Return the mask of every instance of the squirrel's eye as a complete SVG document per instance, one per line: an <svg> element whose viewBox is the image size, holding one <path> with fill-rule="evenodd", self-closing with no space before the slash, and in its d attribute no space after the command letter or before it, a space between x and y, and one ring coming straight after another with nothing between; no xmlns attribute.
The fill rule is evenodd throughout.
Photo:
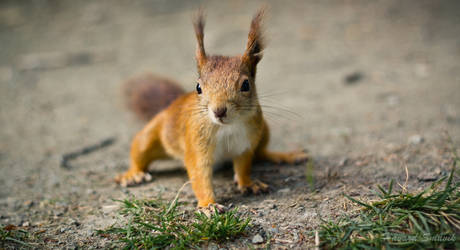
<svg viewBox="0 0 460 250"><path fill-rule="evenodd" d="M250 90L250 85L248 80L246 80L248 79L244 80L242 84L241 89L242 92L246 92Z"/></svg>
<svg viewBox="0 0 460 250"><path fill-rule="evenodd" d="M200 94L202 93L202 91L199 83L197 83L196 88L197 93Z"/></svg>

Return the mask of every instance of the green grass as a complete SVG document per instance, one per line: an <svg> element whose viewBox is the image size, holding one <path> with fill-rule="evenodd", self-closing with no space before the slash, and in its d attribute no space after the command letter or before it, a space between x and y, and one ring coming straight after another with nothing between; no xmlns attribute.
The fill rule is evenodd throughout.
<svg viewBox="0 0 460 250"><path fill-rule="evenodd" d="M17 228L16 226L10 225L5 226L0 224L0 246L1 248L9 246L15 248L19 246L32 248L31 247L33 246L25 242L29 240L30 236L28 232L24 230Z"/></svg>
<svg viewBox="0 0 460 250"><path fill-rule="evenodd" d="M153 248L164 248L181 249L197 247L207 242L222 242L234 239L239 236L244 235L249 225L250 219L241 219L236 209L220 214L215 211L210 217L198 212L191 214L180 210L179 204L176 200L168 204L160 198L152 200L141 200L133 198L121 201L122 207L119 214L127 217L127 223L122 225L115 225L105 230L97 231L104 236L113 236L124 249Z"/></svg>
<svg viewBox="0 0 460 250"><path fill-rule="evenodd" d="M393 181L391 181L388 189L378 186L377 196L380 200L373 202L364 202L345 195L349 200L362 207L359 213L342 217L337 221L324 221L319 231L321 247L326 248L359 249L388 249L401 248L408 249L431 248L460 248L460 182L454 183L454 177L456 166L459 162L459 158L455 155L451 172L449 176L440 179L424 190L415 194L404 191L393 193Z"/></svg>

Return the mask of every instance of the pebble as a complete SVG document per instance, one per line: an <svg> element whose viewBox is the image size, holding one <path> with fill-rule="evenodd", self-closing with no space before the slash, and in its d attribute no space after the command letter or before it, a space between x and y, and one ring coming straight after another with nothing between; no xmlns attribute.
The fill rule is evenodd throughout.
<svg viewBox="0 0 460 250"><path fill-rule="evenodd" d="M93 195L98 193L94 190L92 189L87 189L86 192L88 195Z"/></svg>
<svg viewBox="0 0 460 250"><path fill-rule="evenodd" d="M308 221L312 220L318 216L316 212L312 211L306 211L303 216L303 219L307 221Z"/></svg>
<svg viewBox="0 0 460 250"><path fill-rule="evenodd" d="M349 162L349 158L345 157L343 157L339 162L338 167L342 167L346 166Z"/></svg>
<svg viewBox="0 0 460 250"><path fill-rule="evenodd" d="M102 207L102 210L104 214L110 214L114 212L118 209L119 206L117 205L106 205Z"/></svg>
<svg viewBox="0 0 460 250"><path fill-rule="evenodd" d="M434 171L426 172L421 172L417 177L418 180L421 181L433 181L437 180L440 176L441 172L441 169L440 168L436 168Z"/></svg>
<svg viewBox="0 0 460 250"><path fill-rule="evenodd" d="M264 240L260 234L256 234L252 239L252 243L255 244L259 244L264 242Z"/></svg>
<svg viewBox="0 0 460 250"><path fill-rule="evenodd" d="M351 85L357 83L362 80L364 76L362 72L357 71L352 73L351 73L345 76L344 81L345 84Z"/></svg>
<svg viewBox="0 0 460 250"><path fill-rule="evenodd" d="M267 231L271 234L273 235L279 233L279 229L276 227L270 227Z"/></svg>
<svg viewBox="0 0 460 250"><path fill-rule="evenodd" d="M211 250L218 250L219 248L216 244L212 243L208 246L208 249Z"/></svg>
<svg viewBox="0 0 460 250"><path fill-rule="evenodd" d="M95 231L91 228L89 229L88 229L84 231L86 236L88 237L93 236L95 235Z"/></svg>
<svg viewBox="0 0 460 250"><path fill-rule="evenodd" d="M30 208L34 205L34 201L28 200L29 201L25 201L23 204L26 208Z"/></svg>
<svg viewBox="0 0 460 250"><path fill-rule="evenodd" d="M278 194L279 193L285 194L290 192L291 191L290 188L286 188L278 190Z"/></svg>
<svg viewBox="0 0 460 250"><path fill-rule="evenodd" d="M418 135L411 135L413 136L409 137L408 142L413 145L417 145L422 143L424 142L424 138L420 135L416 134Z"/></svg>
<svg viewBox="0 0 460 250"><path fill-rule="evenodd" d="M68 220L68 222L70 225L74 225L78 227L79 226L82 224L76 220L71 218L71 219Z"/></svg>

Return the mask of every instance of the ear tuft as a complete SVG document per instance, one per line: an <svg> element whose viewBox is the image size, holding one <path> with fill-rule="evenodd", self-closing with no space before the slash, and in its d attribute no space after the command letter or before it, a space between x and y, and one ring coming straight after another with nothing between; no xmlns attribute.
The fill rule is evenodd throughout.
<svg viewBox="0 0 460 250"><path fill-rule="evenodd" d="M265 43L263 35L262 21L265 14L265 7L259 9L253 18L251 23L250 30L248 36L248 40L245 53L244 53L242 58L244 63L246 63L255 74L255 68L257 64L262 58L262 53L265 47Z"/></svg>
<svg viewBox="0 0 460 250"><path fill-rule="evenodd" d="M196 58L199 72L206 62L206 56L203 39L204 39L204 28L205 24L204 19L204 11L201 9L199 9L194 18L193 24L197 41Z"/></svg>

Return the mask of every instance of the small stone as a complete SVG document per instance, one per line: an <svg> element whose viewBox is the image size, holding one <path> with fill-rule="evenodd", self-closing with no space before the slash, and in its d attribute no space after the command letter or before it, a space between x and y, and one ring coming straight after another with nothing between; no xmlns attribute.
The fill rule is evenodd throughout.
<svg viewBox="0 0 460 250"><path fill-rule="evenodd" d="M306 211L303 216L304 219L309 220L310 220L317 217L318 216L316 212L308 211Z"/></svg>
<svg viewBox="0 0 460 250"><path fill-rule="evenodd" d="M30 222L26 221L22 223L23 228L24 227L26 227L30 226Z"/></svg>
<svg viewBox="0 0 460 250"><path fill-rule="evenodd" d="M88 229L82 232L84 232L84 234L88 237L96 235L95 234L95 233L94 229L90 228L91 229Z"/></svg>
<svg viewBox="0 0 460 250"><path fill-rule="evenodd" d="M208 249L211 250L218 250L219 248L216 244L212 243L208 246Z"/></svg>
<svg viewBox="0 0 460 250"><path fill-rule="evenodd" d="M22 204L27 208L31 208L34 204L34 202L30 200L26 201Z"/></svg>
<svg viewBox="0 0 460 250"><path fill-rule="evenodd" d="M303 206L299 206L297 209L298 213L303 213L304 211L304 207Z"/></svg>
<svg viewBox="0 0 460 250"><path fill-rule="evenodd" d="M278 194L279 193L285 194L290 192L291 191L290 188L286 188L278 190Z"/></svg>
<svg viewBox="0 0 460 250"><path fill-rule="evenodd" d="M439 179L441 172L440 168L436 168L435 170L428 172L421 172L417 177L418 180L421 181L427 182L428 181L437 181L435 180Z"/></svg>
<svg viewBox="0 0 460 250"><path fill-rule="evenodd" d="M418 135L414 135L410 137L409 136L408 142L413 145L417 145L422 143L424 142L424 138L420 135L416 134Z"/></svg>
<svg viewBox="0 0 460 250"><path fill-rule="evenodd" d="M74 219L69 219L68 223L71 225L73 225L77 226L77 227L81 225L81 223Z"/></svg>
<svg viewBox="0 0 460 250"><path fill-rule="evenodd" d="M103 213L105 214L109 214L113 213L117 208L118 210L118 205L105 205L107 206L103 206L102 209Z"/></svg>
<svg viewBox="0 0 460 250"><path fill-rule="evenodd" d="M271 235L273 235L279 233L279 229L276 227L272 227L267 230Z"/></svg>
<svg viewBox="0 0 460 250"><path fill-rule="evenodd" d="M297 232L294 232L293 235L293 239L296 243L298 241L299 237Z"/></svg>
<svg viewBox="0 0 460 250"><path fill-rule="evenodd" d="M252 239L252 243L255 244L259 244L264 242L264 240L260 234L256 234Z"/></svg>
<svg viewBox="0 0 460 250"><path fill-rule="evenodd" d="M345 157L343 157L339 162L338 167L342 167L346 166L349 162L349 158Z"/></svg>
<svg viewBox="0 0 460 250"><path fill-rule="evenodd" d="M87 189L86 193L89 195L93 195L98 193L94 190L92 189Z"/></svg>
<svg viewBox="0 0 460 250"><path fill-rule="evenodd" d="M354 72L345 76L344 81L345 84L350 85L357 83L362 80L364 76L362 72L357 71L355 72Z"/></svg>

